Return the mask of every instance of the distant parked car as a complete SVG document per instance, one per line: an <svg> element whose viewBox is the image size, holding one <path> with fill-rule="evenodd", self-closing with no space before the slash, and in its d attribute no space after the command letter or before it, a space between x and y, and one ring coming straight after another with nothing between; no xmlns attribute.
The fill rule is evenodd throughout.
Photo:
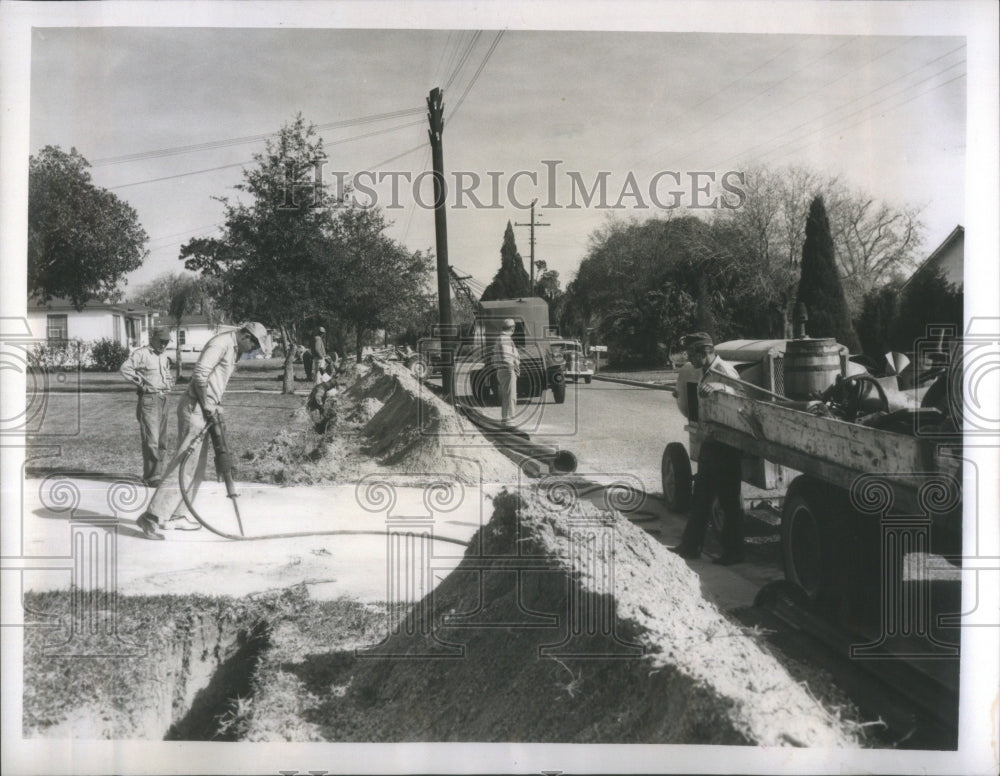
<svg viewBox="0 0 1000 776"><path fill-rule="evenodd" d="M565 372L566 378L578 382L581 377L586 384L590 384L594 373L594 365L592 360L585 356L581 343L577 340L554 340L549 342L550 351L561 351L565 359Z"/></svg>

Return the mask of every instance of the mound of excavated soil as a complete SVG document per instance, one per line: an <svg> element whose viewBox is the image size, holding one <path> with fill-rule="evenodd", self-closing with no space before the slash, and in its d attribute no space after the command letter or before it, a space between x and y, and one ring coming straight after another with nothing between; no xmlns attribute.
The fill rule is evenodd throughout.
<svg viewBox="0 0 1000 776"><path fill-rule="evenodd" d="M337 376L341 388L323 395L319 408L299 410L271 442L260 450L247 454L238 474L242 479L281 484L330 484L356 481L371 474L412 475L452 475L466 484L517 482L517 468L478 433L461 420L454 408L419 383L405 368L379 362L342 371Z"/></svg>
<svg viewBox="0 0 1000 776"><path fill-rule="evenodd" d="M582 503L559 509L506 492L496 498L494 517L477 535L461 563L379 646L356 653L346 651L295 657L275 651L269 658L268 685L282 678L287 710L289 688L300 683L293 706L322 739L345 741L463 741L626 742L840 747L858 745L857 726L828 711L750 636L702 598L698 577L679 559L626 520ZM253 725L257 739L271 739L269 718L277 725L283 715L262 702L255 707Z"/></svg>

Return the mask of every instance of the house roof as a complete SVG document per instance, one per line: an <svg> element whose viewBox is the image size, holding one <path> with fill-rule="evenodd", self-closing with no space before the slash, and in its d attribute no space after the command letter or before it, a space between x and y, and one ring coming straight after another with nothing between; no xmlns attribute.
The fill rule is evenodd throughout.
<svg viewBox="0 0 1000 776"><path fill-rule="evenodd" d="M947 251L954 245L960 241L964 241L964 227L958 224L955 228L935 250L917 267L911 275L904 283L902 288L906 288L912 280L927 268L933 267L941 262L946 256Z"/></svg>
<svg viewBox="0 0 1000 776"><path fill-rule="evenodd" d="M79 311L105 311L137 315L158 312L154 309L136 305L130 305L126 303L110 303L91 300L85 303ZM37 310L68 311L78 311L72 301L64 297L54 297L46 303L39 302L36 296L28 299L28 309Z"/></svg>

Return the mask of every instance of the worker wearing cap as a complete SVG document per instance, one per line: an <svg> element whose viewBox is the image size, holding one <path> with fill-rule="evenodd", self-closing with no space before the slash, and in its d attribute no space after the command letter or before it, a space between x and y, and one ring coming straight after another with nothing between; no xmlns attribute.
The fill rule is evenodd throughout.
<svg viewBox="0 0 1000 776"><path fill-rule="evenodd" d="M714 500L717 496L725 516L724 526L721 538L723 554L713 562L723 565L731 565L744 559L744 535L741 496L741 457L738 450L709 439L702 442L699 454L698 469L694 482L690 515L679 545L669 549L685 558L694 560L700 556ZM704 332L697 332L683 338L689 361L678 374L677 393L678 406L685 417L689 417L691 397L689 385L695 386L699 398L715 392L742 393L738 386L729 380L740 378L736 369L716 354L712 337Z"/></svg>
<svg viewBox="0 0 1000 776"><path fill-rule="evenodd" d="M140 431L141 449L143 461L143 483L154 488L160 482L167 459L167 447L168 415L166 409L167 395L173 386L169 360L165 352L171 337L170 329L163 327L157 327L152 330L149 344L138 348L131 353L120 369L122 376L136 386L138 399L136 413Z"/></svg>
<svg viewBox="0 0 1000 776"><path fill-rule="evenodd" d="M186 506L180 493L179 466L184 453L216 413L221 413L221 402L240 355L263 347L267 334L264 326L256 322L249 322L240 325L237 329L221 333L211 338L201 353L195 366L189 386L178 407L178 447L169 463L146 511L136 522L147 538L163 539L156 529L161 527L168 530L197 530L201 525L187 516ZM193 500L203 479L207 463L208 447L202 443L195 469L189 488L189 496Z"/></svg>
<svg viewBox="0 0 1000 776"><path fill-rule="evenodd" d="M516 386L516 381L520 371L520 357L513 339L513 335L516 325L513 319L508 318L503 321L501 332L493 346L492 361L497 379L499 395L501 406L501 423L506 426L512 425L516 410L517 395Z"/></svg>

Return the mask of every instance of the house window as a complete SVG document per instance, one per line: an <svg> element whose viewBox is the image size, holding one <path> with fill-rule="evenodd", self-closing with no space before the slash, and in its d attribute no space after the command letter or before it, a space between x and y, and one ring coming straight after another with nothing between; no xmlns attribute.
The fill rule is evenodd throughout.
<svg viewBox="0 0 1000 776"><path fill-rule="evenodd" d="M177 334L178 338L178 344L182 346L186 344L186 330L179 329Z"/></svg>
<svg viewBox="0 0 1000 776"><path fill-rule="evenodd" d="M117 314L113 314L113 338L115 342L121 342L121 316Z"/></svg>
<svg viewBox="0 0 1000 776"><path fill-rule="evenodd" d="M51 314L47 316L47 339L51 341L54 340L60 340L64 341L68 339L68 316L64 314L58 315Z"/></svg>

